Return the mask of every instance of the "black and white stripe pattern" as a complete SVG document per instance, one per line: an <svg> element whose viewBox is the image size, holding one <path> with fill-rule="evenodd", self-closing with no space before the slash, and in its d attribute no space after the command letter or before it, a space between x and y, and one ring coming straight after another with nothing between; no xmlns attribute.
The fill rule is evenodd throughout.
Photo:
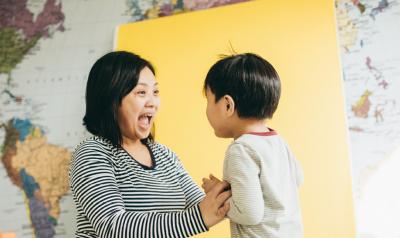
<svg viewBox="0 0 400 238"><path fill-rule="evenodd" d="M125 150L115 147L106 140L99 137L93 137L81 143L74 152L70 168L70 185L77 208L77 226L76 237L144 237L188 237L202 232L207 231L198 204L204 195L182 166L176 155L166 147L157 143L151 143L147 145L152 155L154 165L152 169L141 165L130 156Z"/></svg>

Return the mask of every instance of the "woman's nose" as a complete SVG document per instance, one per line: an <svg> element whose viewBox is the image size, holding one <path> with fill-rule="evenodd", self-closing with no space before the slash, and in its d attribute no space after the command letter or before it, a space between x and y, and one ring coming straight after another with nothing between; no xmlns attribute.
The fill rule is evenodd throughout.
<svg viewBox="0 0 400 238"><path fill-rule="evenodd" d="M147 101L146 106L149 107L153 107L157 106L157 102L158 100L157 96L151 95L150 95Z"/></svg>

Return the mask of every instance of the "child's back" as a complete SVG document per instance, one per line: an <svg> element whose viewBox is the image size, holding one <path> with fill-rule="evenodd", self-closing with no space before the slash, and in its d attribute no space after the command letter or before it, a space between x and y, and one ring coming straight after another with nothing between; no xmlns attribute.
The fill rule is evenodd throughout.
<svg viewBox="0 0 400 238"><path fill-rule="evenodd" d="M231 221L231 229L232 237L266 237L293 238L302 237L303 232L302 227L300 207L298 193L298 187L302 182L303 177L302 172L296 160L283 139L273 131L254 134L245 134L236 139L229 147L226 153L224 164L224 179L231 184L232 194L231 206L228 215Z"/></svg>

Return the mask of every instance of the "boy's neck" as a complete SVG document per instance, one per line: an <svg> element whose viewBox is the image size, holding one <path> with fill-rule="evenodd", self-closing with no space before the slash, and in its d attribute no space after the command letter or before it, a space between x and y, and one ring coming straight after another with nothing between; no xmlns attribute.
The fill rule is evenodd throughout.
<svg viewBox="0 0 400 238"><path fill-rule="evenodd" d="M235 140L239 137L244 134L253 133L259 133L268 132L269 130L267 126L266 125L266 120L252 119L240 119L234 124L237 124L233 127L235 128L232 132L232 136Z"/></svg>

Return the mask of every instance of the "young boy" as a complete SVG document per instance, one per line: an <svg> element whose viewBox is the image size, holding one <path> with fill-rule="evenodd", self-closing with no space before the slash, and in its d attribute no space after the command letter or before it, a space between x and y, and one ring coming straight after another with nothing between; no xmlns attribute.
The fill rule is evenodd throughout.
<svg viewBox="0 0 400 238"><path fill-rule="evenodd" d="M207 99L207 117L217 137L235 139L228 148L225 155L223 174L223 179L231 184L232 197L229 201L230 210L227 215L231 222L231 237L294 238L303 237L303 233L299 200L298 189L303 179L301 168L284 140L276 132L265 125L266 120L272 117L278 105L281 89L279 76L271 64L259 56L251 53L244 53L223 58L214 64L209 71L205 80L204 87ZM206 193L219 180L210 175L210 179L203 179L203 187Z"/></svg>

